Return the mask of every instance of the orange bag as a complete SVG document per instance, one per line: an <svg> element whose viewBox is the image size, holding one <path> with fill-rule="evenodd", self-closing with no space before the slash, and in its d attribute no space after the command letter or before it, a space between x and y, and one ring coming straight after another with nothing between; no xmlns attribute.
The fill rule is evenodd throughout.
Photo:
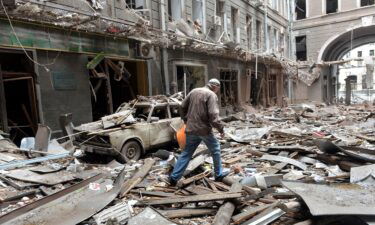
<svg viewBox="0 0 375 225"><path fill-rule="evenodd" d="M186 136L185 131L186 125L184 124L176 133L177 140L179 147L183 150L185 148L186 142Z"/></svg>

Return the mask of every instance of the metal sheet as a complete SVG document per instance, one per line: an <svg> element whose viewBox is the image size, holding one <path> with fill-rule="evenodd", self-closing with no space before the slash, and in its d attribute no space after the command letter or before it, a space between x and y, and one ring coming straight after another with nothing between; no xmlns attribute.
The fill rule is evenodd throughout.
<svg viewBox="0 0 375 225"><path fill-rule="evenodd" d="M7 170L16 168L24 166L30 164L35 163L42 162L50 160L55 159L65 158L69 156L69 152L66 153L58 154L35 158L28 160L18 161L1 164L0 165L0 170Z"/></svg>
<svg viewBox="0 0 375 225"><path fill-rule="evenodd" d="M352 147L344 147L340 148L340 150L349 156L359 160L375 163L375 150L366 149L358 147L354 147L350 146Z"/></svg>
<svg viewBox="0 0 375 225"><path fill-rule="evenodd" d="M51 163L46 165L41 165L29 168L28 169L28 170L39 173L53 173L61 170L65 168L67 166L56 163Z"/></svg>
<svg viewBox="0 0 375 225"><path fill-rule="evenodd" d="M285 157L272 155L264 155L259 159L264 160L275 161L282 162L294 165L298 167L303 170L306 170L307 168L307 166L305 164L293 159Z"/></svg>
<svg viewBox="0 0 375 225"><path fill-rule="evenodd" d="M269 209L261 213L252 219L242 224L245 225L265 225L269 224L277 219L286 213L282 210L278 208L274 209Z"/></svg>
<svg viewBox="0 0 375 225"><path fill-rule="evenodd" d="M316 216L331 215L375 215L375 187L371 186L365 187L355 184L342 184L330 185L312 184L308 184L297 182L293 182L283 181L282 184L287 188L301 197L305 202L309 208L312 215Z"/></svg>
<svg viewBox="0 0 375 225"><path fill-rule="evenodd" d="M65 182L72 180L76 179L75 178L74 174L68 171L60 171L55 173L41 174L36 173L28 170L22 169L24 170L21 169L17 170L13 170L8 172L10 173L4 174L8 177L15 179L29 182L42 184L49 185L53 185Z"/></svg>
<svg viewBox="0 0 375 225"><path fill-rule="evenodd" d="M170 221L161 215L160 213L153 209L149 207L147 207L147 208L137 215L129 219L128 225L177 225L177 224Z"/></svg>
<svg viewBox="0 0 375 225"><path fill-rule="evenodd" d="M358 183L358 182L370 184L375 184L375 164L371 165L370 165L358 167L352 167L350 171L350 182L353 183Z"/></svg>
<svg viewBox="0 0 375 225"><path fill-rule="evenodd" d="M88 218L105 207L107 205L118 195L121 185L124 181L124 169L118 176L114 184L111 179L104 179L101 174L84 181L75 185L32 203L10 213L0 217L0 224L9 225L52 224L57 225L76 224ZM113 185L113 189L109 189Z"/></svg>
<svg viewBox="0 0 375 225"><path fill-rule="evenodd" d="M351 147L343 146L339 146L329 141L325 140L314 140L314 142L320 150L332 154L336 153L340 151L353 158L364 161L369 162L375 162L375 150L365 149L364 148L349 146Z"/></svg>

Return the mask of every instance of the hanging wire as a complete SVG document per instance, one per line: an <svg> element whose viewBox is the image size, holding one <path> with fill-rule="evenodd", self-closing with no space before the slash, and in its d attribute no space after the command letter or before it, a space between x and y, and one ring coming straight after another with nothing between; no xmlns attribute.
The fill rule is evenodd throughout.
<svg viewBox="0 0 375 225"><path fill-rule="evenodd" d="M22 49L28 59L35 64L42 67L48 72L50 71L47 66L50 66L56 63L57 58L59 57L62 51L59 51L51 63L44 64L40 63L35 60L30 56L25 48L22 44L15 30L10 17L4 5L3 0L0 0L1 2L2 9L3 9L8 21L12 31L18 43L18 44ZM96 13L95 9L92 8L88 2L85 2L92 10ZM70 37L72 30L72 28L71 28L68 33L68 38ZM49 33L48 31L48 35L50 35ZM47 56L48 58L48 55Z"/></svg>
<svg viewBox="0 0 375 225"><path fill-rule="evenodd" d="M39 66L43 67L47 72L50 70L46 67L53 64L41 64L34 60L33 60L31 56L29 56L29 55L24 47L20 41L18 36L17 33L16 33L10 18L6 9L4 5L3 0L1 0L1 4L8 21L14 35L20 47L21 47L28 59Z"/></svg>

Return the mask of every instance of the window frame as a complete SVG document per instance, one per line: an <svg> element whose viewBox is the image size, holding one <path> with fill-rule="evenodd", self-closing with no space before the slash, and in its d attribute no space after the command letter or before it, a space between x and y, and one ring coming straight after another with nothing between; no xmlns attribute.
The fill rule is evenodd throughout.
<svg viewBox="0 0 375 225"><path fill-rule="evenodd" d="M366 0L369 1L373 1L372 5L371 3L369 3L366 5L362 5L362 1L364 0L358 0L358 6L359 8L372 6L375 5L375 1L373 0Z"/></svg>
<svg viewBox="0 0 375 225"><path fill-rule="evenodd" d="M323 15L326 15L333 14L337 13L341 11L341 0L335 0L333 1L337 1L337 10L334 12L332 12L328 13L327 11L327 7L328 1L331 1L329 0L322 0L322 11Z"/></svg>

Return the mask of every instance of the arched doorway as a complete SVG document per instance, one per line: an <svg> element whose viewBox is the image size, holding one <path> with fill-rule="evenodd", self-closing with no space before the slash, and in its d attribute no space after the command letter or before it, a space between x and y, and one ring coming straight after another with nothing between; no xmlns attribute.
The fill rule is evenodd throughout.
<svg viewBox="0 0 375 225"><path fill-rule="evenodd" d="M321 85L323 91L322 92L321 97L323 101L332 103L339 98L339 91L340 87L339 78L339 66L343 64L339 60L343 60L344 56L354 49L371 43L375 43L375 25L368 26L358 26L351 29L350 28L346 31L330 38L322 47L319 53L318 60L319 63L323 63L323 66L321 66L321 76L317 85ZM350 60L358 57L350 57L346 60ZM332 62L328 65L323 62Z"/></svg>

